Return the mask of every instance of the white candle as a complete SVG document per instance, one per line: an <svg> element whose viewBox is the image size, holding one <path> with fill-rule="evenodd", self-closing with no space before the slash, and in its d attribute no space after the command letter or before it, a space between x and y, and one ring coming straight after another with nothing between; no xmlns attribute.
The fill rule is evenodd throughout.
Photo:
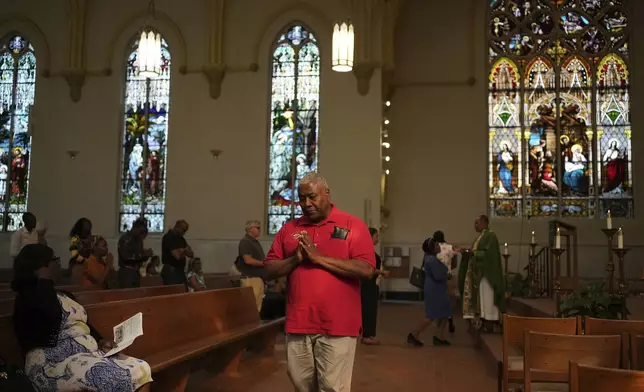
<svg viewBox="0 0 644 392"><path fill-rule="evenodd" d="M612 222L611 211L609 210L608 209L606 222L607 228L608 229L612 229Z"/></svg>
<svg viewBox="0 0 644 392"><path fill-rule="evenodd" d="M504 255L509 255L508 247L508 243L505 243L504 246Z"/></svg>
<svg viewBox="0 0 644 392"><path fill-rule="evenodd" d="M532 231L531 236L531 244L536 244L536 242L535 231Z"/></svg>
<svg viewBox="0 0 644 392"><path fill-rule="evenodd" d="M624 247L624 241L622 228L619 228L618 233L617 239L618 245L617 244L618 249L623 249Z"/></svg>
<svg viewBox="0 0 644 392"><path fill-rule="evenodd" d="M557 228L557 230L555 240L555 249L561 249L561 243L560 228Z"/></svg>

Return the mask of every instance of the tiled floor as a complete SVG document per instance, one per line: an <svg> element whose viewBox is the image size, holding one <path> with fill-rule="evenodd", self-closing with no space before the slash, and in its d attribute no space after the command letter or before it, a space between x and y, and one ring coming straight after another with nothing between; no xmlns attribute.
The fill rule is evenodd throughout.
<svg viewBox="0 0 644 392"><path fill-rule="evenodd" d="M388 303L380 305L379 336L383 344L379 346L369 346L359 345L354 370L352 392L392 392L421 391L442 392L497 391L496 379L486 367L486 362L481 353L476 351L462 321L457 317L457 332L452 338L453 346L436 348L429 345L420 349L408 348L405 344L405 338L410 328L419 322L423 314L422 306L417 305ZM243 390L250 392L262 392L293 391L285 370L285 361L273 373L251 385L247 385ZM420 338L427 342L431 341L432 334L429 330ZM283 346L276 353L283 358Z"/></svg>

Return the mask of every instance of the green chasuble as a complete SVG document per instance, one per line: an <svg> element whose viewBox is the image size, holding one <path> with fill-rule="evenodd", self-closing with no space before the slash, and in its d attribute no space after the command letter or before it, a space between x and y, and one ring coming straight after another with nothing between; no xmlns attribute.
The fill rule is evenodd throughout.
<svg viewBox="0 0 644 392"><path fill-rule="evenodd" d="M505 312L505 284L503 274L500 250L498 240L495 233L488 230L484 230L474 244L472 248L472 252L468 257L464 254L459 270L459 287L463 304L463 315L473 315L479 313L479 286L481 278L485 277L493 288L494 294L494 302L501 313Z"/></svg>

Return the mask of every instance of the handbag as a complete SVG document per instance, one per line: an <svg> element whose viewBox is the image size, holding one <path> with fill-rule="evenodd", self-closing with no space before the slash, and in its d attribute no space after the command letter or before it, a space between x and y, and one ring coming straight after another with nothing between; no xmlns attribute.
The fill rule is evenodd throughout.
<svg viewBox="0 0 644 392"><path fill-rule="evenodd" d="M415 287L420 289L423 290L424 288L425 276L425 272L423 266L424 262L422 262L420 268L416 267L413 267L409 280L409 283Z"/></svg>

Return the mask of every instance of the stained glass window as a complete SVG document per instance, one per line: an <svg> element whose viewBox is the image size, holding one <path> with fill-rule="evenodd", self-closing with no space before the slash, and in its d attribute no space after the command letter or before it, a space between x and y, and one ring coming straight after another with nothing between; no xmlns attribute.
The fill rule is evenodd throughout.
<svg viewBox="0 0 644 392"><path fill-rule="evenodd" d="M488 99L489 121L489 173L490 215L498 217L539 216L564 217L585 217L604 216L610 209L612 216L633 217L631 129L629 118L629 54L626 13L623 0L489 0L488 40L489 64Z"/></svg>
<svg viewBox="0 0 644 392"><path fill-rule="evenodd" d="M0 40L0 211L2 215L2 221L0 229L4 231L16 231L22 224L22 214L27 211L31 151L30 118L31 109L34 103L36 78L36 59L34 48L26 38L18 35L13 35Z"/></svg>
<svg viewBox="0 0 644 392"><path fill-rule="evenodd" d="M122 232L128 230L136 219L142 217L147 219L149 232L160 232L164 230L168 126L170 96L171 58L167 43L161 38L161 71L159 75L147 78L139 75L137 58L138 38L132 43L126 65L125 85L125 116L122 146L121 187L119 228Z"/></svg>
<svg viewBox="0 0 644 392"><path fill-rule="evenodd" d="M318 158L318 129L319 107L320 65L319 49L314 34L301 25L292 25L280 36L274 48L272 56L272 92L270 113L271 121L269 141L268 204L268 234L276 234L286 221L303 215L297 196L297 187L299 182L307 173L317 170Z"/></svg>

